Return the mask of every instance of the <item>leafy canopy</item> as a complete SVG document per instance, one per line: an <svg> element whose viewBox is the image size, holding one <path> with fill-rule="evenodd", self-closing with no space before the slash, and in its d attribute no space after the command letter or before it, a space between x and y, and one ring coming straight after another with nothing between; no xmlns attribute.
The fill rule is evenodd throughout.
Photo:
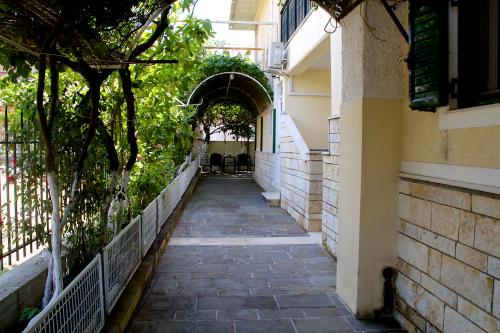
<svg viewBox="0 0 500 333"><path fill-rule="evenodd" d="M174 98L183 95L196 82L204 53L203 43L213 34L209 22L190 17L186 10L193 1L178 1L169 14L170 26L151 47L140 56L145 59L179 59L178 64L130 65L136 109L136 132L139 150L138 161L132 170L129 188L130 210L127 214L133 216L139 212L170 182L191 146L193 135L190 122L193 111L178 106ZM70 260L70 270L76 272L102 246L100 224L104 217L103 204L108 194L109 176L108 160L102 142L103 135L99 131L89 147L88 158L84 165L81 186L78 191L76 208L64 229L66 252ZM89 106L87 95L90 86L83 76L65 66L61 66L59 91L58 116L55 121L52 135L58 169L58 182L62 193L69 193L82 138L87 127ZM29 67L25 76L19 76L18 68L11 62L7 62L16 80L12 81L7 78L0 80L1 100L4 105L9 105L11 121L8 132L20 139L38 141L41 132L36 125L36 97L38 72L35 67L36 57L29 59L30 54L22 52L24 64ZM115 72L104 81L100 90L100 118L113 138L120 160L126 160L129 147L126 135L126 107L122 93L119 75ZM32 211L23 222L23 233L48 244L50 235L46 230L46 221L32 227L29 219L32 213L40 215L40 209L48 209L51 205L50 199L40 204L36 189L20 185L19 192ZM29 154L25 149L17 164L24 167L17 170L19 180L22 174L29 183L38 184L45 178L44 162L40 157L44 146L34 145ZM145 30L138 43L144 43L156 32L154 26ZM0 47L0 58L7 59L11 50L2 49L7 46L3 43ZM49 103L47 88L44 94L44 102ZM5 208L1 216L6 221ZM11 224L7 223L2 227L7 228ZM55 51L60 52L60 48L56 46Z"/></svg>

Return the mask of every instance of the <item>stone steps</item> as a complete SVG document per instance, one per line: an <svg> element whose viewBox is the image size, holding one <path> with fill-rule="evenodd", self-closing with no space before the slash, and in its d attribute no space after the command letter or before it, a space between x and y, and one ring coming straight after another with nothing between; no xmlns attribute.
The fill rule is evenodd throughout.
<svg viewBox="0 0 500 333"><path fill-rule="evenodd" d="M280 193L278 192L262 192L261 194L264 198L266 202L269 207L279 207L280 205Z"/></svg>

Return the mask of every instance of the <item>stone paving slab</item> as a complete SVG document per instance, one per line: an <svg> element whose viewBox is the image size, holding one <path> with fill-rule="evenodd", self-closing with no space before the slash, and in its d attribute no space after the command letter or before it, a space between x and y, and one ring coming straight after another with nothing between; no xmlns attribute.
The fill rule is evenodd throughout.
<svg viewBox="0 0 500 333"><path fill-rule="evenodd" d="M129 328L129 332L237 332L277 333L282 332L402 332L395 322L357 321L336 295L336 261L318 244L276 244L268 242L263 245L251 245L247 242L238 245L239 239L262 238L273 236L277 239L298 237L307 238L308 234L278 208L266 207L260 195L261 190L249 179L227 179L218 177L201 179L200 184L182 217L180 226L174 234L174 240L198 237L198 241L190 245L169 245L160 261L153 281L144 295L136 315ZM230 246L223 241L217 245L201 245L204 239L211 239L215 237L230 239Z"/></svg>
<svg viewBox="0 0 500 333"><path fill-rule="evenodd" d="M142 306L130 328L130 332L197 332L202 329L206 332L224 332L233 328L233 332L294 332L401 332L396 324L356 320L335 295L335 278L336 262L318 245L269 245L262 246L171 246L166 252L159 265L157 274L144 298ZM271 260L265 263L252 263L252 258L264 257ZM225 259L220 263L210 263L214 258ZM183 257L189 264L181 266ZM322 267L317 267L316 263L322 263ZM224 321L223 325L215 324Z"/></svg>
<svg viewBox="0 0 500 333"><path fill-rule="evenodd" d="M278 207L268 207L261 195L261 190L252 179L246 179L215 177L202 177L199 182L197 188L184 212L179 225L174 233L174 237L192 238L197 237L283 237L296 237L307 236L306 232Z"/></svg>

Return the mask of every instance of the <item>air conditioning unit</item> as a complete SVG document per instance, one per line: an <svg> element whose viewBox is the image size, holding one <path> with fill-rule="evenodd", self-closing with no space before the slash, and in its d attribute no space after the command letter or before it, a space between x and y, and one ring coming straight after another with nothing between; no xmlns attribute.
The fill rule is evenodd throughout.
<svg viewBox="0 0 500 333"><path fill-rule="evenodd" d="M284 58L284 44L281 42L271 42L269 48L268 47L267 62L267 68L277 69L281 69L283 68Z"/></svg>

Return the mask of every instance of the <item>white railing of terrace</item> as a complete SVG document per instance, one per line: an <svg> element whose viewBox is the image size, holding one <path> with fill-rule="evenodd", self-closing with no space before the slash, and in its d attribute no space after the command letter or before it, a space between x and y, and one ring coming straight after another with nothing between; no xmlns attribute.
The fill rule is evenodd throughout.
<svg viewBox="0 0 500 333"><path fill-rule="evenodd" d="M24 331L24 333L42 332L47 333L59 332L63 333L84 332L89 333L98 332L103 328L105 320L104 307L103 281L101 268L102 266L100 253L92 261L63 291L53 303L48 306L30 322L30 324Z"/></svg>
<svg viewBox="0 0 500 333"><path fill-rule="evenodd" d="M139 266L142 258L141 247L141 216L139 215L120 232L103 250L103 267L105 298L106 311L109 314L119 298L128 283Z"/></svg>
<svg viewBox="0 0 500 333"><path fill-rule="evenodd" d="M169 200L160 200L161 194L137 217L112 240L103 250L103 260L100 254L68 285L54 303L47 307L33 319L23 333L42 332L50 333L55 332L65 333L82 332L89 333L98 332L104 327L105 319L105 312L110 313L138 267L144 254L149 250L161 228L180 201L200 166L200 157L198 157L161 192L167 192ZM163 214L160 223L158 208L161 203Z"/></svg>

